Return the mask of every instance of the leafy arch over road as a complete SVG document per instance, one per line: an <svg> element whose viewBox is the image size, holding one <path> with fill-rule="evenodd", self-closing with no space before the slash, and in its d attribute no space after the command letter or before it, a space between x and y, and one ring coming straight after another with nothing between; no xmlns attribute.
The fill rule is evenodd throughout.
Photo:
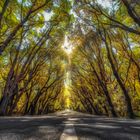
<svg viewBox="0 0 140 140"><path fill-rule="evenodd" d="M100 115L105 114L105 115L117 117L122 116L129 116L131 119L140 114L140 64L139 60L140 52L139 46L140 28L140 5L139 1L123 0L110 0L109 6L106 6L97 0L92 1L88 0L80 0L76 1L64 0L45 0L41 1L37 0L2 0L0 3L0 111L1 115L10 115L15 113L22 114L42 114L58 110L64 109L67 98L69 98L69 107L75 110L83 111ZM66 34L74 51L70 54L66 54L62 47ZM70 95L66 98L65 91L65 81L67 72L69 73L70 87L68 88Z"/></svg>

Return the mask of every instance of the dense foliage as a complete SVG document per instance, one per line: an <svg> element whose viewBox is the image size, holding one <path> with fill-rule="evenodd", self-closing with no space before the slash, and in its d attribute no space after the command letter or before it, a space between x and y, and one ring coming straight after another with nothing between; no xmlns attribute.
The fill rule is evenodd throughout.
<svg viewBox="0 0 140 140"><path fill-rule="evenodd" d="M42 114L66 108L70 108L79 111L87 112L99 115L104 115L117 117L122 116L133 118L140 115L140 40L140 4L139 0L54 0L1 0L0 3L0 115L23 114ZM69 43L67 48L63 48L64 41L67 35ZM70 46L73 51L70 53L66 53Z"/></svg>

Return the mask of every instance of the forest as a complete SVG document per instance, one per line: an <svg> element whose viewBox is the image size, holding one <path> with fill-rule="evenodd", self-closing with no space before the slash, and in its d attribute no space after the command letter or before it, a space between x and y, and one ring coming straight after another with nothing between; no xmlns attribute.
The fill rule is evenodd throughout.
<svg viewBox="0 0 140 140"><path fill-rule="evenodd" d="M40 115L67 109L99 115L105 115L111 117L127 117L131 118L140 117L140 0L0 0L0 115Z"/></svg>

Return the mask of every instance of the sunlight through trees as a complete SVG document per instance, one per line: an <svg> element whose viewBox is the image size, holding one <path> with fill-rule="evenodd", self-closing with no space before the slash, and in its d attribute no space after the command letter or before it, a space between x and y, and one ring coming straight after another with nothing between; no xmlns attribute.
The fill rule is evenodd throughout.
<svg viewBox="0 0 140 140"><path fill-rule="evenodd" d="M0 114L4 115L21 114L19 115L32 114L44 114L68 108L78 111L87 112L92 114L103 115L118 117L127 117L134 118L140 116L140 31L140 2L137 0L134 1L130 0L79 0L76 1L72 0L1 0L0 3Z"/></svg>

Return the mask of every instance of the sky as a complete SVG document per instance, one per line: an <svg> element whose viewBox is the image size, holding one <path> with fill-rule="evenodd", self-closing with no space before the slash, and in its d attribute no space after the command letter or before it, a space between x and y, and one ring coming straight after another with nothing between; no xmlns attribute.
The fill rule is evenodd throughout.
<svg viewBox="0 0 140 140"><path fill-rule="evenodd" d="M107 7L111 7L111 1L113 0L98 0L98 3L102 5L102 6L106 8Z"/></svg>
<svg viewBox="0 0 140 140"><path fill-rule="evenodd" d="M43 13L45 20L45 21L49 21L51 18L53 14L53 12L43 12Z"/></svg>

